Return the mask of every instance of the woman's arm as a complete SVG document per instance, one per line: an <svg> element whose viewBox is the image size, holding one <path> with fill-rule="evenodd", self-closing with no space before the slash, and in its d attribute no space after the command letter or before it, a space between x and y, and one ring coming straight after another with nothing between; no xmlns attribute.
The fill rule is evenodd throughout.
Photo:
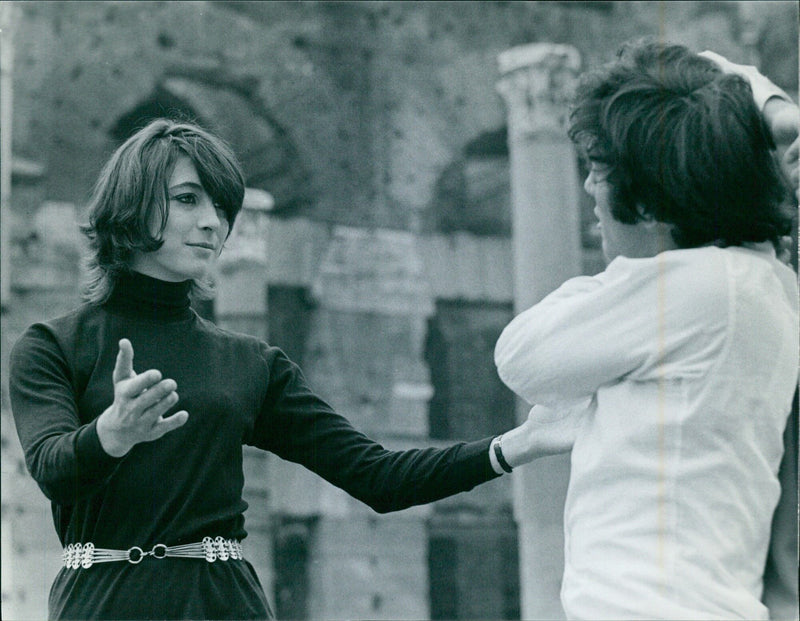
<svg viewBox="0 0 800 621"><path fill-rule="evenodd" d="M269 388L251 443L274 453L282 458L302 465L380 513L399 510L414 505L428 503L472 488L498 476L490 464L489 447L492 438L466 443L458 443L443 449L429 448L394 451L388 450L352 427L350 423L311 391L298 367L279 350L272 348L263 352L270 371Z"/></svg>
<svg viewBox="0 0 800 621"><path fill-rule="evenodd" d="M796 390L791 411L784 434L784 455L780 466L779 475L781 486L781 495L773 517L768 555L764 575L764 587L762 601L770 610L770 619L786 620L798 619L798 526L798 393Z"/></svg>
<svg viewBox="0 0 800 621"><path fill-rule="evenodd" d="M150 370L137 375L132 369L133 351L129 341L123 340L112 377L107 380L114 383L114 401L99 417L85 424L81 421L77 405L77 389L73 369L53 333L44 324L37 324L27 331L15 346L11 356L9 384L13 415L29 471L47 496L60 504L72 504L78 499L92 494L104 485L116 468L121 458L137 443L152 440L183 424L188 416L184 411L163 419L163 414L177 402L174 381L162 378L158 371Z"/></svg>
<svg viewBox="0 0 800 621"><path fill-rule="evenodd" d="M71 505L78 499L92 494L106 482L120 462L103 451L97 432L96 423L82 424L78 415L72 369L50 328L40 323L29 328L14 346L10 358L9 387L12 412L29 471L47 497L60 504Z"/></svg>

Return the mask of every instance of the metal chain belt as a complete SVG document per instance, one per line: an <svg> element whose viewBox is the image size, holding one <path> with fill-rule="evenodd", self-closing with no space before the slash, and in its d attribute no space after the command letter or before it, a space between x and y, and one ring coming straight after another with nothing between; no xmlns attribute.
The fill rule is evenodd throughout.
<svg viewBox="0 0 800 621"><path fill-rule="evenodd" d="M213 562L218 559L222 561L243 559L243 550L240 541L230 539L205 537L201 542L172 546L161 544L154 545L150 551L145 551L136 545L127 550L119 550L96 548L92 542L84 544L79 543L67 545L62 556L63 563L66 568L78 569L79 567L88 568L97 563L127 561L132 564L138 564L147 556L151 556L156 559L170 558L193 558L204 559L208 562Z"/></svg>

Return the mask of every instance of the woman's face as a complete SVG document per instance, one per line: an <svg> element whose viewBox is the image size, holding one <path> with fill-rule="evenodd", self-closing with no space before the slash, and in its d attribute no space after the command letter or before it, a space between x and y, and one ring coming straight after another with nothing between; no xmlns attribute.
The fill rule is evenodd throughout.
<svg viewBox="0 0 800 621"><path fill-rule="evenodd" d="M222 209L215 207L212 200L201 184L194 164L188 156L181 156L177 161L168 183L169 215L162 236L163 244L158 250L151 252L135 252L131 266L133 270L152 277L167 281L178 282L193 279L201 279L207 275L221 252L222 245L228 234L229 224Z"/></svg>

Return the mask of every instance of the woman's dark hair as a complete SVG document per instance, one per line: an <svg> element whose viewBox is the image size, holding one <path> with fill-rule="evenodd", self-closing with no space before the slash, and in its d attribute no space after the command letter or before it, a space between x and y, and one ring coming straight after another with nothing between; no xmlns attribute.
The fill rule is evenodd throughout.
<svg viewBox="0 0 800 621"><path fill-rule="evenodd" d="M775 157L773 138L754 101L749 83L739 76L726 74L712 61L693 53L683 46L640 40L622 47L615 62L582 76L570 116L569 135L589 159L611 165L612 172L608 179L612 187L612 215L620 222L632 224L647 216L673 225L672 236L678 247L689 248L711 243L726 245L768 241L775 243L791 229L791 215L787 207L788 188Z"/></svg>
<svg viewBox="0 0 800 621"><path fill-rule="evenodd" d="M178 157L188 156L195 165L200 181L214 203L224 211L231 231L243 203L245 183L241 168L233 152L225 142L193 123L158 118L135 133L116 150L101 172L88 207L88 222L80 228L89 239L90 253L87 262L87 279L84 296L89 302L102 303L108 298L120 274L128 270L133 252L153 252L163 244L161 236L169 216L168 183ZM196 294L207 290L206 283L194 282Z"/></svg>

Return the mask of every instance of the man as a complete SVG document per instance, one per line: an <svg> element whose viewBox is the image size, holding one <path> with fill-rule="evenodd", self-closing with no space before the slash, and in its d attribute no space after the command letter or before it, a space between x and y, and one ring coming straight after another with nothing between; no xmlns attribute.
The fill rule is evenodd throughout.
<svg viewBox="0 0 800 621"><path fill-rule="evenodd" d="M576 277L512 321L499 338L494 356L503 382L534 406L530 415L554 451L572 448L571 475L565 509L565 567L561 599L568 618L731 618L766 619L769 611L761 601L772 517L780 494L778 472L784 448L782 439L798 377L798 296L796 275L776 255L793 222L786 205L788 188L775 156L775 139L797 138L797 110L785 94L753 70L736 66L713 54L697 55L682 47L643 40L623 47L616 62L582 77L568 131L592 166L584 188L595 200L607 269L594 277ZM796 160L796 141L785 158Z"/></svg>

